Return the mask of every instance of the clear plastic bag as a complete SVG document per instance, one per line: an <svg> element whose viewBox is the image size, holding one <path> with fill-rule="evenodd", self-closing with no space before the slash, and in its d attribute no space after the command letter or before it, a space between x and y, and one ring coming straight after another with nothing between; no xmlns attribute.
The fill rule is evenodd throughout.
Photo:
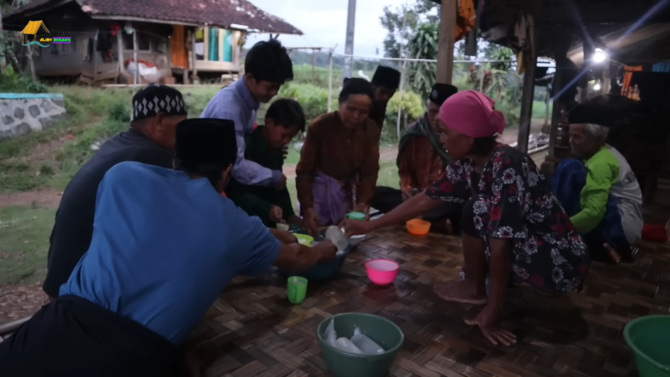
<svg viewBox="0 0 670 377"><path fill-rule="evenodd" d="M382 347L365 335L361 333L359 328L357 326L354 331L354 335L351 337L351 341L355 346L361 350L363 354L370 355L374 355L384 353L385 351Z"/></svg>
<svg viewBox="0 0 670 377"><path fill-rule="evenodd" d="M363 354L363 353L353 342L346 338L342 337L343 338L338 338L334 347L342 351L351 353L356 354Z"/></svg>
<svg viewBox="0 0 670 377"><path fill-rule="evenodd" d="M334 319L331 319L331 320L326 330L326 339L327 343L336 348L338 347L336 345L337 335L334 328Z"/></svg>

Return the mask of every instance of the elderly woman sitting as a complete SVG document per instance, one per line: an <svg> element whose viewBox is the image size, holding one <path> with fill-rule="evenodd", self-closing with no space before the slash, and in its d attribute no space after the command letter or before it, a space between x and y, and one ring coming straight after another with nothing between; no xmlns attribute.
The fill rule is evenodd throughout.
<svg viewBox="0 0 670 377"><path fill-rule="evenodd" d="M463 91L450 97L441 107L439 117L442 132L441 141L452 160L444 175L424 192L409 199L389 213L373 221L343 221L349 234L364 234L381 227L399 224L445 202L465 203L461 222L464 266L460 282L436 285L435 293L445 300L485 306L478 316L466 323L478 326L484 335L494 344L510 345L516 341L515 335L498 327L509 282L530 284L545 292L566 293L580 289L588 270L589 258L584 244L541 173L528 155L508 146L496 143L496 135L502 133L505 123L503 114L493 109L494 102L483 94L473 91ZM490 277L490 294L487 298L485 281L488 273Z"/></svg>
<svg viewBox="0 0 670 377"><path fill-rule="evenodd" d="M640 240L643 226L642 209L642 193L634 173L624 157L614 148L606 143L609 128L614 122L610 109L598 104L583 104L574 108L569 115L570 127L569 131L572 154L579 159L564 160L557 168L552 177L552 189L570 217L572 223L581 234L591 253L594 258L610 258L615 262L620 262L621 256L629 257L632 244Z"/></svg>

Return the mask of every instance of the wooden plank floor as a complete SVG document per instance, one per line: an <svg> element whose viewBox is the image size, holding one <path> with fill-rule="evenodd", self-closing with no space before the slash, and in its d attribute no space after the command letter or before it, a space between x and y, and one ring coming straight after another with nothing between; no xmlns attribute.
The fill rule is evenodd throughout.
<svg viewBox="0 0 670 377"><path fill-rule="evenodd" d="M633 355L623 341L622 330L627 322L640 316L670 313L670 246L646 244L633 264L609 265L594 263L583 293L555 298L539 296L529 289L511 290L502 324L518 336L518 344L512 347L497 347L488 343L477 329L466 325L461 318L474 315L479 308L441 301L432 292L433 283L455 280L462 264L460 238L432 235L423 238L409 236L401 227L373 233L347 260L342 273L337 279L324 283L310 282L307 299L302 305L294 306L286 300L285 279L273 274L261 279L238 278L218 299L191 335L197 343L207 376L268 377L329 376L315 334L318 323L331 315L344 312L364 312L384 316L400 326L407 338L390 375L399 377L562 376L637 376ZM370 285L365 273L364 262L372 258L391 258L402 265L394 286L380 288Z"/></svg>

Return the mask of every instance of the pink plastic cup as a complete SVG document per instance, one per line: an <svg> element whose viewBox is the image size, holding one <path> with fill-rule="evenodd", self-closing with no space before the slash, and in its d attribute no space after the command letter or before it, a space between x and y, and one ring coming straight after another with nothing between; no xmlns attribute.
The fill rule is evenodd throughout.
<svg viewBox="0 0 670 377"><path fill-rule="evenodd" d="M399 264L394 261L386 259L374 259L376 260L371 260L365 263L367 274L370 280L375 284L382 286L390 284L394 281L398 274Z"/></svg>

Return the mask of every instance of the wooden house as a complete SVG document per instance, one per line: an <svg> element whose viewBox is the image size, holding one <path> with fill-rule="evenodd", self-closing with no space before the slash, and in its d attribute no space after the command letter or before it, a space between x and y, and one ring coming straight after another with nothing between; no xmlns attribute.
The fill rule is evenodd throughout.
<svg viewBox="0 0 670 377"><path fill-rule="evenodd" d="M45 48L31 46L33 64L37 76L45 78L56 77L79 77L83 82L93 83L114 80L127 80L125 66L136 55L138 61L157 67L163 77L175 78L186 83L191 79L220 79L223 74L237 74L242 68L240 50L247 33L254 32L277 34L303 34L298 29L279 18L266 13L246 0L208 0L176 2L172 0L34 0L28 4L15 10L3 17L4 29L22 31L30 21L40 20L52 34L71 38L71 44L53 44Z"/></svg>

